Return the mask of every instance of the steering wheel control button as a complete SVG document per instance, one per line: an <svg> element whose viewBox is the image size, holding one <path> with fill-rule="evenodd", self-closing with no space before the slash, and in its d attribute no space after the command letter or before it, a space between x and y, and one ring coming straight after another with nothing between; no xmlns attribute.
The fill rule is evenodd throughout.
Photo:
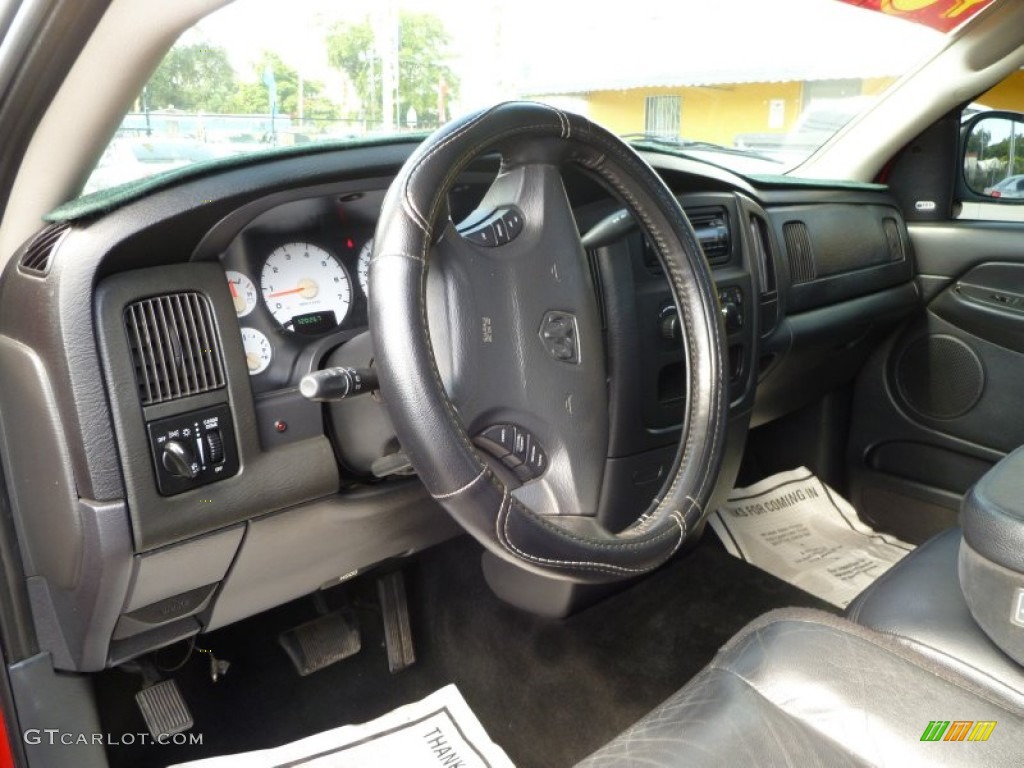
<svg viewBox="0 0 1024 768"><path fill-rule="evenodd" d="M496 458L502 459L510 453L514 444L515 427L511 425L497 425L485 429L476 439L477 444Z"/></svg>
<svg viewBox="0 0 1024 768"><path fill-rule="evenodd" d="M571 364L579 364L579 335L577 322L575 316L568 312L556 311L549 311L545 316L542 322L539 335L546 349L552 357L559 361Z"/></svg>
<svg viewBox="0 0 1024 768"><path fill-rule="evenodd" d="M233 423L229 407L224 404L149 422L147 428L157 487L162 496L175 495L235 475L239 468L239 459L234 438Z"/></svg>
<svg viewBox="0 0 1024 768"><path fill-rule="evenodd" d="M523 219L522 215L518 210L514 209L508 209L502 214L500 219L505 226L508 234L509 241L515 239L521 232L523 228Z"/></svg>
<svg viewBox="0 0 1024 768"><path fill-rule="evenodd" d="M516 425L510 424L502 424L489 427L481 432L475 439L476 444L494 457L498 459L522 481L527 482L540 476L547 469L547 457L543 449L530 432Z"/></svg>
<svg viewBox="0 0 1024 768"><path fill-rule="evenodd" d="M519 235L523 228L523 216L516 208L502 208L481 217L473 216L465 228L460 230L463 237L476 244L485 247L495 247L509 243Z"/></svg>
<svg viewBox="0 0 1024 768"><path fill-rule="evenodd" d="M542 448L536 442L532 442L526 458L525 464L532 472L534 476L538 476L546 470L547 462L547 458Z"/></svg>

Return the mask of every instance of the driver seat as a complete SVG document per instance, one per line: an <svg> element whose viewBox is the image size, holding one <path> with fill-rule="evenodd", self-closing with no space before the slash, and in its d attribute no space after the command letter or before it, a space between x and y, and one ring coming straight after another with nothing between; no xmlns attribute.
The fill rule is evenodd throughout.
<svg viewBox="0 0 1024 768"><path fill-rule="evenodd" d="M866 765L1007 766L1024 764L1024 712L1003 688L986 686L936 655L927 654L895 637L818 610L785 609L767 613L742 629L695 678L662 705L579 765L586 768L613 766L862 766Z"/></svg>

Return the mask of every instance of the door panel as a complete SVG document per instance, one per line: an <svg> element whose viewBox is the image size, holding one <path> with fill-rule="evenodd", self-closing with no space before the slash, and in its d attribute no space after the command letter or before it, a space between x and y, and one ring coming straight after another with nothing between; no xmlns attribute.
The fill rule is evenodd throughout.
<svg viewBox="0 0 1024 768"><path fill-rule="evenodd" d="M859 376L855 390L849 451L850 489L855 505L867 519L912 541L919 541L953 523L963 494L993 464L1024 441L1024 224L910 224L926 306L924 310L875 352Z"/></svg>

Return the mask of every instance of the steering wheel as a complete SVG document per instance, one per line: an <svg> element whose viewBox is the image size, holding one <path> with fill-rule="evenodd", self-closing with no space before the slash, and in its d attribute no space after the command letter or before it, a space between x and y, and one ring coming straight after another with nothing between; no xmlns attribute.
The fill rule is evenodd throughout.
<svg viewBox="0 0 1024 768"><path fill-rule="evenodd" d="M402 448L431 495L471 534L494 554L532 571L580 583L626 579L651 570L668 560L704 518L723 454L727 404L718 300L711 275L692 229L677 200L651 167L621 140L586 119L537 103L510 101L440 127L408 160L386 194L370 265L370 324L380 388ZM664 487L632 525L616 534L595 519L609 440L608 387L601 310L560 171L567 166L579 166L621 199L646 233L664 266L681 320L688 382L678 451ZM447 209L449 190L474 157L499 152L502 168L474 214L456 230Z"/></svg>

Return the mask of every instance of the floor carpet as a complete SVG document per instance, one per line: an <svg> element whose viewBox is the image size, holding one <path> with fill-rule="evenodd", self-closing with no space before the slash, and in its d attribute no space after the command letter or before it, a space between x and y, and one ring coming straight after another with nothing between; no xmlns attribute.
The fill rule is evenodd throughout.
<svg viewBox="0 0 1024 768"><path fill-rule="evenodd" d="M344 601L355 609L363 631L362 652L305 678L297 675L276 639L279 632L317 615L310 599L299 601L199 638L197 645L232 663L228 675L215 684L210 681L208 655L197 651L176 676L195 717L194 733L203 735L202 746L119 746L108 749L112 768L165 765L199 757L271 747L344 724L366 721L454 681L489 733L519 768L558 768L575 764L674 692L710 660L718 648L745 623L771 608L795 605L834 609L789 585L728 555L711 533L694 549L648 578L565 620L545 620L519 611L495 599L482 579L479 546L465 536L420 555L404 567L418 662L394 677L388 671L374 580L370 578L327 596L333 607ZM109 671L97 677L96 692L106 731L117 734L145 730L133 701L140 678L120 671ZM170 664L179 648L160 653L161 664Z"/></svg>

